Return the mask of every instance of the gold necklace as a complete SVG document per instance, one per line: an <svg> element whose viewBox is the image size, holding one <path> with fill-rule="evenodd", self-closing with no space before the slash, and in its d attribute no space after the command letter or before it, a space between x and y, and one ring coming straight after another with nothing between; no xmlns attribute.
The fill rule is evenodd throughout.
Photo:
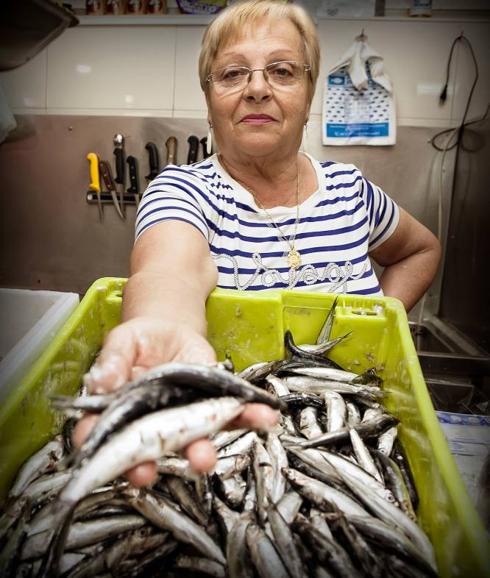
<svg viewBox="0 0 490 578"><path fill-rule="evenodd" d="M301 266L301 256L295 245L297 230L299 219L299 200L300 180L299 167L297 164L296 191L296 217L295 221L294 234L291 240L290 240L285 236L280 227L274 220L267 210L258 199L256 192L239 179L234 177L243 187L251 193L257 205L267 216L270 221L269 225L275 227L282 238L287 244L290 247L287 255L287 261L289 268L295 270ZM227 167L221 155L220 156L221 162Z"/></svg>

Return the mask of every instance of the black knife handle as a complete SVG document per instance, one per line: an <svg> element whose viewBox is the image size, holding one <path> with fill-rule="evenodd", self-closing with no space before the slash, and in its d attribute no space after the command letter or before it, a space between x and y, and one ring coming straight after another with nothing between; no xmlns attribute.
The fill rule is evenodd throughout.
<svg viewBox="0 0 490 578"><path fill-rule="evenodd" d="M199 145L199 141L198 136L192 135L188 137L187 141L189 145L189 148L187 160L187 164L191 164L197 161Z"/></svg>
<svg viewBox="0 0 490 578"><path fill-rule="evenodd" d="M202 146L203 154L203 158L205 159L211 156L211 151L208 151L207 145L207 141L208 141L207 137L204 137L200 139L200 142Z"/></svg>
<svg viewBox="0 0 490 578"><path fill-rule="evenodd" d="M116 174L114 178L116 183L124 185L125 181L125 167L124 150L121 148L116 148L114 149Z"/></svg>
<svg viewBox="0 0 490 578"><path fill-rule="evenodd" d="M130 186L127 190L127 192L137 195L139 194L139 180L138 161L136 157L129 155L126 160L128 165L129 173Z"/></svg>
<svg viewBox="0 0 490 578"><path fill-rule="evenodd" d="M148 174L145 179L152 180L158 175L159 171L159 156L157 146L152 142L147 142L145 148L149 154L149 170L150 168L149 176Z"/></svg>

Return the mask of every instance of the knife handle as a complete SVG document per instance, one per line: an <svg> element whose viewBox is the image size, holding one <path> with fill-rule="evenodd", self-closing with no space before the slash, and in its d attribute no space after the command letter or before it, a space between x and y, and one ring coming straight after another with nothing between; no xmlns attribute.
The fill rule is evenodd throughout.
<svg viewBox="0 0 490 578"><path fill-rule="evenodd" d="M145 178L149 180L153 180L158 174L159 170L159 157L158 150L154 142L147 142L145 148L149 154L149 161L150 173Z"/></svg>
<svg viewBox="0 0 490 578"><path fill-rule="evenodd" d="M114 180L116 183L124 185L125 179L125 167L124 150L121 148L116 148L114 149L116 174Z"/></svg>
<svg viewBox="0 0 490 578"><path fill-rule="evenodd" d="M138 162L136 157L129 155L126 160L128 165L129 173L130 187L126 192L131 193L138 195L139 193L139 187Z"/></svg>
<svg viewBox="0 0 490 578"><path fill-rule="evenodd" d="M177 141L176 137L172 136L167 139L167 140L165 144L167 151L167 155L166 164L176 164L177 145Z"/></svg>
<svg viewBox="0 0 490 578"><path fill-rule="evenodd" d="M187 141L189 145L189 149L188 153L187 164L191 164L197 161L199 144L199 140L197 136L193 135L192 135L188 137Z"/></svg>
<svg viewBox="0 0 490 578"><path fill-rule="evenodd" d="M90 182L89 186L89 190L94 191L100 193L101 189L100 185L99 162L98 156L94 152L89 152L86 157L89 162Z"/></svg>

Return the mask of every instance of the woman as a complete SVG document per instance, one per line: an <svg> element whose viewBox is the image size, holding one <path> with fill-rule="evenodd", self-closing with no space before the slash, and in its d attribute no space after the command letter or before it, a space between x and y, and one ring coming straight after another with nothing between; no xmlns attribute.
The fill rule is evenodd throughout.
<svg viewBox="0 0 490 578"><path fill-rule="evenodd" d="M319 71L319 44L314 26L302 8L275 0L256 0L231 5L211 23L204 36L199 64L200 81L208 102L208 118L219 154L191 166L168 167L149 186L140 205L137 220L137 237L131 260L131 275L124 292L123 323L109 335L89 380L94 391L105 391L119 386L137 373L162 362L179 361L214 363L216 355L206 340L205 301L216 286L240 289L287 288L312 291L383 294L399 298L409 310L423 294L436 273L440 252L436 238L349 164L320 163L299 151ZM187 455L196 470L210 470L216 458L209 440L200 440L187 448ZM250 405L241 417L239 426L266 427L275 423L276 416L268 407ZM134 484L148 483L154 475L154 466L146 463L129 473ZM76 432L79 440L85 435L91 421L87 417ZM370 258L385 268L378 283Z"/></svg>

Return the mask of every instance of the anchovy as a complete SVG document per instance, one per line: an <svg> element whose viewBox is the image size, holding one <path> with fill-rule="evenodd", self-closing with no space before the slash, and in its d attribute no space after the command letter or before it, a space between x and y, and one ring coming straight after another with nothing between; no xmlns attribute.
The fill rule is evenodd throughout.
<svg viewBox="0 0 490 578"><path fill-rule="evenodd" d="M297 488L299 492L319 508L322 509L326 507L331 503L335 504L339 509L349 515L355 515L367 517L371 517L364 508L347 495L327 485L290 468L286 468L284 473L293 486Z"/></svg>
<svg viewBox="0 0 490 578"><path fill-rule="evenodd" d="M324 404L323 400L317 394L313 394L305 392L299 392L280 396L280 398L283 402L287 404L288 408L291 406L309 406L317 408L322 408Z"/></svg>
<svg viewBox="0 0 490 578"><path fill-rule="evenodd" d="M369 488L380 497L392 503L396 502L395 498L390 490L384 486L385 485L372 476L360 466L339 454L323 451L322 454L323 459L335 469L338 477L345 481L346 476L356 479L363 485Z"/></svg>
<svg viewBox="0 0 490 578"><path fill-rule="evenodd" d="M157 470L159 474L166 474L178 476L187 479L195 479L195 474L190 465L187 459L171 456L164 456L156 460Z"/></svg>
<svg viewBox="0 0 490 578"><path fill-rule="evenodd" d="M400 509L394 505L380 497L370 489L353 478L343 475L344 481L364 504L369 509L385 522L396 526L408 536L420 550L425 559L434 569L436 568L433 550L430 542L421 528Z"/></svg>
<svg viewBox="0 0 490 578"><path fill-rule="evenodd" d="M375 455L381 465L387 485L391 490L394 496L401 508L406 514L410 518L414 521L417 520L415 512L410 498L410 494L405 482L404 478L396 462L387 456L382 452L375 450Z"/></svg>
<svg viewBox="0 0 490 578"><path fill-rule="evenodd" d="M320 426L318 422L318 410L313 407L306 407L300 411L299 416L299 429L302 435L309 440L313 440L323 435L323 431Z"/></svg>
<svg viewBox="0 0 490 578"><path fill-rule="evenodd" d="M293 361L310 362L312 362L316 365L331 368L337 368L338 366L336 363L319 354L309 352L296 345L289 329L285 334L284 340L286 349ZM278 369L282 370L286 367L291 365L289 364L285 364Z"/></svg>
<svg viewBox="0 0 490 578"><path fill-rule="evenodd" d="M145 519L138 515L130 514L130 515L103 517L90 521L78 522L71 524L67 535L65 546L65 550L77 550L91 544L95 544L126 531L137 529L145 525ZM41 557L46 552L46 544L49 540L52 530L48 530L34 535L26 540L23 546L21 556L22 560Z"/></svg>
<svg viewBox="0 0 490 578"><path fill-rule="evenodd" d="M248 402L263 403L275 409L285 409L278 399L262 389L253 385L238 375L225 371L218 366L178 363L167 363L155 367L146 372L136 380L127 386L129 389L143 385L169 383L199 390L207 397L220 396L236 396Z"/></svg>
<svg viewBox="0 0 490 578"><path fill-rule="evenodd" d="M250 514L245 512L238 517L230 531L227 537L226 548L226 554L228 571L230 578L253 578L255 574L248 553L246 546L246 541L247 529L252 520Z"/></svg>
<svg viewBox="0 0 490 578"><path fill-rule="evenodd" d="M343 341L352 334L349 332L341 336L331 340L316 344L302 344L299 348L304 351L308 353L312 353L318 355L324 355L334 348L335 346Z"/></svg>
<svg viewBox="0 0 490 578"><path fill-rule="evenodd" d="M117 477L138 463L154 460L168 452L178 450L187 445L192 441L206 436L217 431L243 411L243 401L233 398L222 397L180 407L157 411L135 421L119 432L113 435L109 441L99 449L97 453L79 468L71 470L71 478L58 496L55 520L55 531L43 564L41 576L55 575L57 563L62 552L64 539L71 514L78 501L99 486Z"/></svg>
<svg viewBox="0 0 490 578"><path fill-rule="evenodd" d="M330 338L331 332L333 325L335 317L335 312L338 301L338 296L336 295L322 327L316 341L317 344L321 344L328 341Z"/></svg>
<svg viewBox="0 0 490 578"><path fill-rule="evenodd" d="M240 372L238 376L243 379L253 383L258 382L265 378L270 374L276 371L284 364L284 360L275 360L273 361L259 362L251 365Z"/></svg>
<svg viewBox="0 0 490 578"><path fill-rule="evenodd" d="M18 555L20 550L20 546L26 535L28 518L30 514L30 509L26 507L21 510L20 517L17 521L16 525L9 535L7 540L0 553L0 576L3 578L9 578L15 576L14 572L16 568Z"/></svg>
<svg viewBox="0 0 490 578"><path fill-rule="evenodd" d="M240 475L235 475L220 481L222 489L222 492L227 503L234 508L239 508L244 500L247 488L246 483Z"/></svg>
<svg viewBox="0 0 490 578"><path fill-rule="evenodd" d="M366 539L380 543L391 550L401 554L411 560L431 576L437 576L435 570L420 553L420 551L409 539L405 534L392 526L376 518L369 520L355 516L349 516L348 520L358 528L365 535Z"/></svg>
<svg viewBox="0 0 490 578"><path fill-rule="evenodd" d="M245 454L250 453L252 449L255 442L258 438L257 434L253 430L244 435L240 437L235 441L217 451L217 455L218 459L221 459L233 455Z"/></svg>
<svg viewBox="0 0 490 578"><path fill-rule="evenodd" d="M216 450L222 449L224 447L230 444L250 431L246 429L234 429L229 431L220 431L210 437L210 441L211 440Z"/></svg>
<svg viewBox="0 0 490 578"><path fill-rule="evenodd" d="M213 512L217 515L219 523L223 530L225 534L229 534L236 522L240 517L240 515L237 511L233 510L226 505L218 496L214 495L213 498Z"/></svg>
<svg viewBox="0 0 490 578"><path fill-rule="evenodd" d="M280 500L276 505L278 512L285 521L289 524L293 522L303 502L303 500L299 493L291 489L284 494Z"/></svg>
<svg viewBox="0 0 490 578"><path fill-rule="evenodd" d="M286 479L282 472L283 468L288 466L288 461L287 454L277 434L273 432L269 432L266 439L266 450L270 458L272 464L273 478L272 486L270 496L270 500L275 504L281 499L285 492L286 486Z"/></svg>
<svg viewBox="0 0 490 578"><path fill-rule="evenodd" d="M390 456L392 452L395 439L397 438L398 430L395 426L387 430L379 436L377 444L377 449L381 452L386 456Z"/></svg>
<svg viewBox="0 0 490 578"><path fill-rule="evenodd" d="M208 522L208 517L196 499L195 492L191 490L190 485L180 478L175 476L167 476L165 483L174 501L180 505L181 509L185 512L195 521L202 526L206 526Z"/></svg>
<svg viewBox="0 0 490 578"><path fill-rule="evenodd" d="M290 578L288 571L284 565L273 544L265 532L257 524L251 523L247 526L246 533L246 541L252 560L254 566L260 578Z"/></svg>
<svg viewBox="0 0 490 578"><path fill-rule="evenodd" d="M342 429L345 425L347 411L345 402L342 396L338 393L334 391L325 391L323 395L327 413L327 432L334 432Z"/></svg>
<svg viewBox="0 0 490 578"><path fill-rule="evenodd" d="M284 564L292 578L303 578L306 576L304 567L300 556L295 546L291 529L288 523L282 517L275 504L271 502L268 511L267 517L271 527L275 546Z"/></svg>
<svg viewBox="0 0 490 578"><path fill-rule="evenodd" d="M249 466L251 462L250 456L247 454L239 454L237 455L233 455L218 459L213 472L223 480L241 472Z"/></svg>
<svg viewBox="0 0 490 578"><path fill-rule="evenodd" d="M55 438L46 444L29 458L21 467L9 492L9 497L15 497L21 495L27 486L36 479L49 472L53 471L63 456L63 443L60 436L56 436Z"/></svg>
<svg viewBox="0 0 490 578"><path fill-rule="evenodd" d="M272 462L269 454L264 447L260 439L257 439L253 447L253 472L256 484L257 504L257 508L259 519L264 523L267 516L267 510L271 497L274 485L274 471Z"/></svg>
<svg viewBox="0 0 490 578"><path fill-rule="evenodd" d="M100 394L98 395L91 395L74 397L61 395L51 395L49 398L51 405L56 409L68 412L79 411L94 413L98 414L103 412L117 398L116 394Z"/></svg>
<svg viewBox="0 0 490 578"><path fill-rule="evenodd" d="M331 566L341 578L360 578L361 576L353 564L350 558L343 548L336 542L328 539L322 534L303 516L298 516L295 522L295 526L323 563Z"/></svg>
<svg viewBox="0 0 490 578"><path fill-rule="evenodd" d="M370 474L382 484L382 478L367 447L355 429L350 429L349 433L353 449L358 462L363 469Z"/></svg>
<svg viewBox="0 0 490 578"><path fill-rule="evenodd" d="M370 422L360 424L351 428L346 428L333 432L329 432L313 439L303 441L297 444L300 447L306 448L315 447L327 446L341 442L345 442L349 437L349 433L350 429L355 429L361 437L370 437L376 435L397 423L398 421L395 417L387 414L383 414L378 419Z"/></svg>
<svg viewBox="0 0 490 578"><path fill-rule="evenodd" d="M205 530L186 515L175 508L165 497L146 490L130 488L123 492L132 506L152 523L162 529L170 531L175 539L191 545L205 556L222 564L227 563L220 548L208 535Z"/></svg>
<svg viewBox="0 0 490 578"><path fill-rule="evenodd" d="M347 422L349 426L353 426L358 425L361 421L361 417L360 412L358 408L354 403L350 402L346 402L347 418Z"/></svg>
<svg viewBox="0 0 490 578"><path fill-rule="evenodd" d="M383 391L376 386L371 386L346 382L336 381L301 375L294 375L283 378L286 385L292 392L305 392L322 394L328 391L333 391L340 393L357 396L360 400L370 400L374 402L379 398L383 396Z"/></svg>
<svg viewBox="0 0 490 578"><path fill-rule="evenodd" d="M174 563L174 567L179 569L188 570L194 573L201 573L214 578L225 578L225 569L223 565L208 559L189 555L179 554Z"/></svg>
<svg viewBox="0 0 490 578"><path fill-rule="evenodd" d="M264 379L268 387L277 397L281 397L286 396L290 393L289 388L285 385L284 380L274 375L270 374Z"/></svg>

